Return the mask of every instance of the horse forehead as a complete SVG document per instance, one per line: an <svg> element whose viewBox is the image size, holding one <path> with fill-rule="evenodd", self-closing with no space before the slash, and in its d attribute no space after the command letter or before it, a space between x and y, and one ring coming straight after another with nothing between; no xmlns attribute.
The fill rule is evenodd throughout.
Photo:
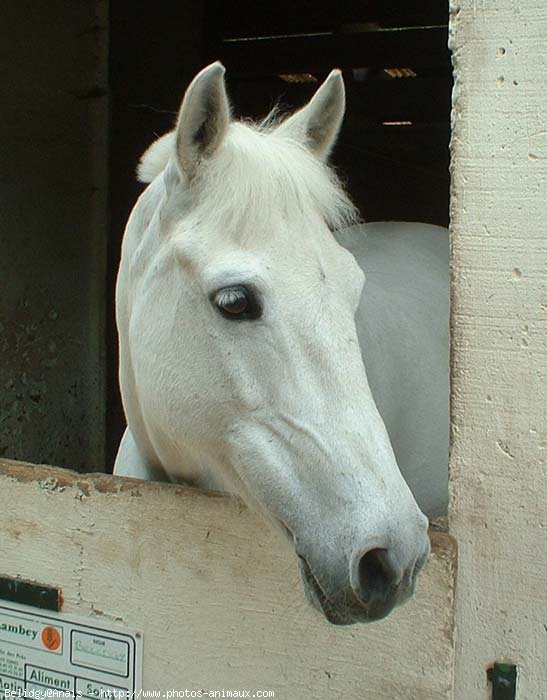
<svg viewBox="0 0 547 700"><path fill-rule="evenodd" d="M183 264L197 271L201 269L214 270L246 268L273 271L285 271L295 268L305 274L315 270L323 276L335 261L340 248L323 222L302 220L293 222L282 218L276 221L271 220L251 225L245 220L232 225L208 227L206 220L193 227L183 226L174 239L174 247L179 258Z"/></svg>

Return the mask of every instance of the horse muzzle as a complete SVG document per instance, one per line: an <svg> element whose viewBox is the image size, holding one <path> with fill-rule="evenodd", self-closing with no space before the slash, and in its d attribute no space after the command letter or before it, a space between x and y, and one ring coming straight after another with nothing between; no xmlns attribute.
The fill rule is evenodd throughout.
<svg viewBox="0 0 547 700"><path fill-rule="evenodd" d="M389 550L381 548L373 548L353 558L346 581L335 590L321 585L322 577L315 574L305 557L298 554L301 575L307 597L314 607L321 612L330 623L336 625L348 625L360 622L365 623L380 620L385 617L397 606L405 602L413 595L418 574L423 567L428 557L430 549L428 537L421 550L412 562L405 568L400 567ZM326 575L324 579L332 581L332 577Z"/></svg>

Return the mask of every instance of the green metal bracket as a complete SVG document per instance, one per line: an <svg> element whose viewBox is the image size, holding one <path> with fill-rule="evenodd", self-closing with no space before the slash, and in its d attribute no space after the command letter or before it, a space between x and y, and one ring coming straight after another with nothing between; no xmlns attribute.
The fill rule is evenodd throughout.
<svg viewBox="0 0 547 700"><path fill-rule="evenodd" d="M495 662L487 671L487 677L492 686L492 700L516 700L518 672L517 665L510 663Z"/></svg>
<svg viewBox="0 0 547 700"><path fill-rule="evenodd" d="M0 599L58 612L61 608L62 604L62 594L60 589L50 586L44 585L14 577L0 576Z"/></svg>

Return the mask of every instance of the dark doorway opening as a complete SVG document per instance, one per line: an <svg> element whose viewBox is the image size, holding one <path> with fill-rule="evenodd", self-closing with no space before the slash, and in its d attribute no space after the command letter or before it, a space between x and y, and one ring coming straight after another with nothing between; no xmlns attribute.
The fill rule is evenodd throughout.
<svg viewBox="0 0 547 700"><path fill-rule="evenodd" d="M114 286L124 225L141 188L132 172L142 152L157 137L171 128L185 88L198 69L218 58L227 68L227 83L236 116L263 117L276 104L291 110L307 101L332 67L342 68L347 90L347 115L332 159L365 220L419 221L447 226L449 206L449 150L452 73L448 42L448 7L433 0L409 6L377 0L344 3L325 9L314 2L291 3L281 0L269 6L249 0L234 2L203 0L191 3L167 2L153 9L126 0L112 0L110 18L110 79L111 101L110 147L110 233L109 238L107 463L111 468L125 423L119 395L117 377L117 342L114 318Z"/></svg>

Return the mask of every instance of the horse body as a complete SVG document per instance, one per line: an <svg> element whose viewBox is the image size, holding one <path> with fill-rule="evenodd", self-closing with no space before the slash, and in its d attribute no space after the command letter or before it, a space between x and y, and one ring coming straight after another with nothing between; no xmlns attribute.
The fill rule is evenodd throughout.
<svg viewBox="0 0 547 700"><path fill-rule="evenodd" d="M384 222L366 224L343 229L335 234L338 241L352 253L367 277L356 318L357 330L371 391L388 432L399 466L421 509L431 518L446 515L448 494L449 384L449 265L448 231L441 227L418 223Z"/></svg>
<svg viewBox="0 0 547 700"><path fill-rule="evenodd" d="M325 163L343 116L344 96L341 75L334 71L305 108L280 124L262 128L231 122L220 64L213 64L195 78L184 98L176 130L155 143L143 158L140 173L150 184L134 208L125 233L117 289L117 317L120 340L120 381L128 425L116 460L115 473L175 480L238 493L285 534L297 551L307 596L331 623L342 624L379 619L408 597L428 554L427 523L398 468L394 452L424 508L434 515L443 509L446 453L446 316L446 280L442 276L444 236L431 228L399 225L387 236L389 224L341 230L337 241L330 231L352 221L354 210Z"/></svg>

